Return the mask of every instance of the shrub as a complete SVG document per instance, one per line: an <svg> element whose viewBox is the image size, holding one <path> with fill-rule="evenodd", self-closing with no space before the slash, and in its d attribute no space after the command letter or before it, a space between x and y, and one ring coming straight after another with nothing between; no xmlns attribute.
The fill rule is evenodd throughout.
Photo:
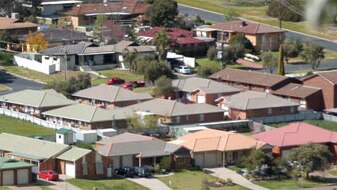
<svg viewBox="0 0 337 190"><path fill-rule="evenodd" d="M208 76L209 76L214 73L219 71L221 69L219 68L207 66L200 66L198 69L197 74L199 77L208 78Z"/></svg>
<svg viewBox="0 0 337 190"><path fill-rule="evenodd" d="M215 46L211 46L208 50L207 52L207 56L209 60L213 61L213 60L217 59L217 50Z"/></svg>
<svg viewBox="0 0 337 190"><path fill-rule="evenodd" d="M3 65L8 66L13 64L13 55L8 53L2 52L0 52L0 64Z"/></svg>
<svg viewBox="0 0 337 190"><path fill-rule="evenodd" d="M160 167L161 169L170 170L171 166L171 158L169 157L163 157L160 162Z"/></svg>

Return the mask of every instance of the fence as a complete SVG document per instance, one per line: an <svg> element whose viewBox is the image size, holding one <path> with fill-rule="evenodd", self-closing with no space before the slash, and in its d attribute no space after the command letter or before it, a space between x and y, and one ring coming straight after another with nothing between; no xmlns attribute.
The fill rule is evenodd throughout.
<svg viewBox="0 0 337 190"><path fill-rule="evenodd" d="M14 63L18 65L19 66L43 73L48 75L56 72L56 65L54 64L43 64L43 63L36 60L35 60L34 56L38 56L37 55L31 54L32 55L24 54L19 54L14 56Z"/></svg>
<svg viewBox="0 0 337 190"><path fill-rule="evenodd" d="M324 113L322 114L323 120L331 121L336 122L337 122L337 116L332 115Z"/></svg>
<svg viewBox="0 0 337 190"><path fill-rule="evenodd" d="M266 124L269 123L275 123L288 122L306 120L314 120L321 119L322 117L322 113L313 111L311 110L307 110L303 111L299 112L301 113L295 114L286 115L276 116L263 117L255 118L251 118L252 120L257 122Z"/></svg>

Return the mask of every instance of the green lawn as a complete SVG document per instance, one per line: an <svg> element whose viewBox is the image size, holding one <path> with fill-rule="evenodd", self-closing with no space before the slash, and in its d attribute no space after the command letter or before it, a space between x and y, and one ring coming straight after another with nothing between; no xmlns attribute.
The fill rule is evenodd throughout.
<svg viewBox="0 0 337 190"><path fill-rule="evenodd" d="M126 70L121 70L116 69L112 70L101 70L97 72L107 77L108 79L104 79L95 77L92 78L92 85L106 84L106 83L109 78L114 77L119 77L127 81L132 80L144 80L144 76L143 75L139 75Z"/></svg>
<svg viewBox="0 0 337 190"><path fill-rule="evenodd" d="M202 181L206 179L212 181L217 181L218 179L201 171L182 170L181 172L177 172L173 175L168 177L163 177L157 178L174 190L198 190L202 188ZM228 189L231 190L245 190L246 188L237 185L232 187L215 188L211 188L211 190L217 190L215 189L222 190ZM170 184L171 181L171 186Z"/></svg>
<svg viewBox="0 0 337 190"><path fill-rule="evenodd" d="M279 25L278 19L269 17L265 14L267 7L265 6L256 7L250 6L251 7L237 6L225 5L223 0L211 0L213 1L207 0L177 0L177 2L183 4L200 8L216 12L223 14L227 14L230 10L234 11L239 14L243 18L259 22L275 26ZM321 28L318 29L309 27L306 22L282 22L282 27L292 30L296 31L329 39L333 40L337 40L337 35L330 34Z"/></svg>
<svg viewBox="0 0 337 190"><path fill-rule="evenodd" d="M95 187L99 189L97 190L145 190L148 189L144 187L134 183L125 179L116 179L96 180L76 179L69 179L68 182L84 190L91 190Z"/></svg>
<svg viewBox="0 0 337 190"><path fill-rule="evenodd" d="M218 61L213 60L213 61L210 60L206 57L202 58L197 58L196 61L200 67L204 66L221 69L221 63ZM247 68L239 64L230 64L226 66L228 67L226 68L246 69Z"/></svg>
<svg viewBox="0 0 337 190"><path fill-rule="evenodd" d="M3 132L9 133L17 135L28 136L54 136L55 134L55 130L42 127L36 125L22 120L12 118L7 116L1 115L0 116L0 133Z"/></svg>
<svg viewBox="0 0 337 190"><path fill-rule="evenodd" d="M6 91L10 89L8 86L0 84L0 93L2 91Z"/></svg>
<svg viewBox="0 0 337 190"><path fill-rule="evenodd" d="M255 181L254 183L263 187L265 187L271 189L294 189L292 190L303 188L312 188L317 187L330 185L330 184L322 182L318 182L310 181L303 179L297 181L294 179L285 179L283 180L278 180L260 181Z"/></svg>

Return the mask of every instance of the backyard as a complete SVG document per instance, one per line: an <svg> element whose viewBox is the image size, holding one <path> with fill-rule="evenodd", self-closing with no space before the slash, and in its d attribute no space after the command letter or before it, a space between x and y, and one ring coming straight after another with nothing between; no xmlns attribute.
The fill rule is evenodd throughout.
<svg viewBox="0 0 337 190"><path fill-rule="evenodd" d="M91 190L95 187L99 190L144 190L148 189L144 187L127 180L127 179L116 178L116 179L97 180L77 179L69 179L68 182L84 190Z"/></svg>

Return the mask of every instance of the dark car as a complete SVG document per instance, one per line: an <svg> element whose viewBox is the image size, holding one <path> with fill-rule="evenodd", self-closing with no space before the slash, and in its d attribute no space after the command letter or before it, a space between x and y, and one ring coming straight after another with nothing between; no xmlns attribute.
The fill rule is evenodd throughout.
<svg viewBox="0 0 337 190"><path fill-rule="evenodd" d="M115 175L119 175L127 177L134 177L136 174L135 170L133 169L135 168L127 167L121 167L123 168L118 168L114 170Z"/></svg>
<svg viewBox="0 0 337 190"><path fill-rule="evenodd" d="M124 84L125 82L125 80L118 77L113 77L107 81L108 86L109 85Z"/></svg>
<svg viewBox="0 0 337 190"><path fill-rule="evenodd" d="M149 169L140 167L134 167L134 169L136 173L137 176L142 177L151 177L152 175L152 173Z"/></svg>

